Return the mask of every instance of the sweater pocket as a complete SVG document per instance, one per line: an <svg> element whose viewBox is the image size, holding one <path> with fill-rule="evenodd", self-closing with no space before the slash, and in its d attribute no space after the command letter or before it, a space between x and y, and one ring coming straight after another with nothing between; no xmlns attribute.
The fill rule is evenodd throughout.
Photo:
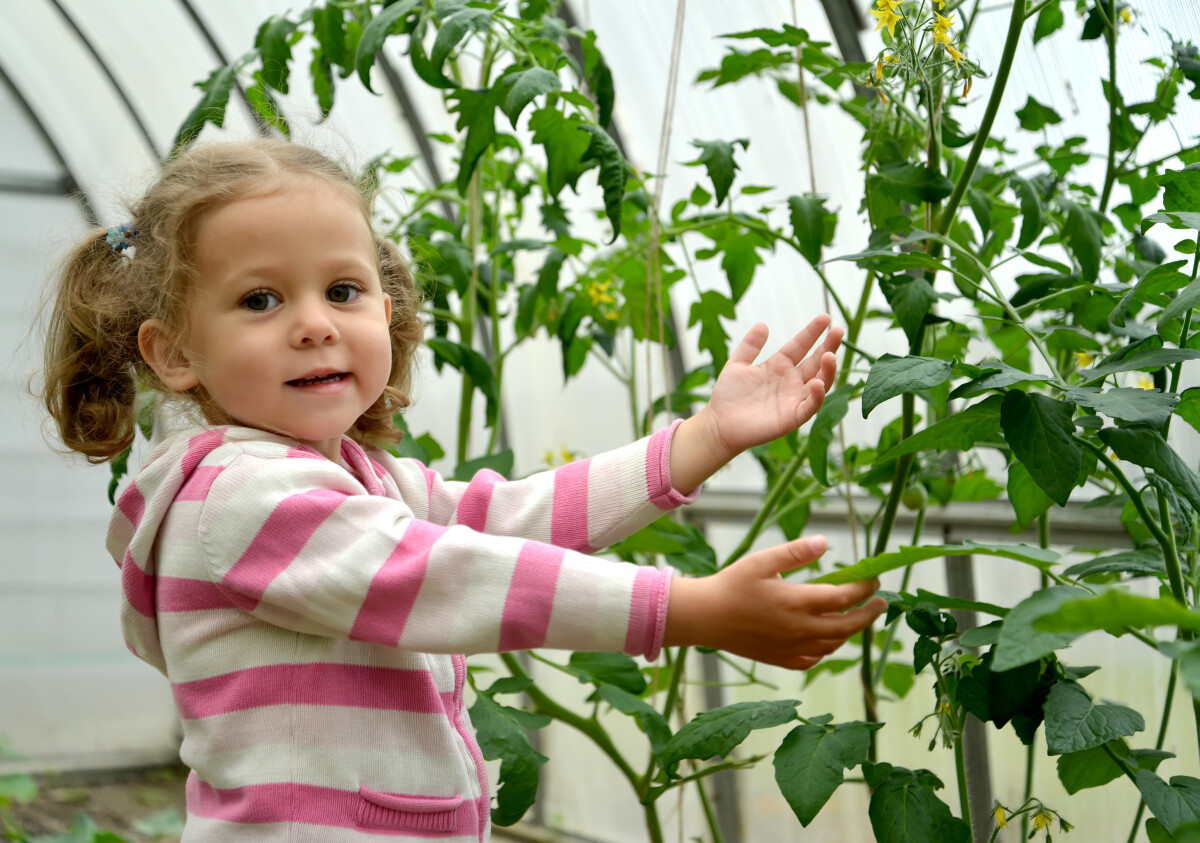
<svg viewBox="0 0 1200 843"><path fill-rule="evenodd" d="M359 787L360 800L355 821L360 827L386 829L450 833L456 830L459 809L464 800L462 796L444 797L418 796L378 792L366 787Z"/></svg>

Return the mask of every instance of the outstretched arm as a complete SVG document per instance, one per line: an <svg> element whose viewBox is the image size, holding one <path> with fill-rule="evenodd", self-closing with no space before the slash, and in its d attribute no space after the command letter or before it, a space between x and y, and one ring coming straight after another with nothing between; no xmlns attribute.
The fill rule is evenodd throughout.
<svg viewBox="0 0 1200 843"><path fill-rule="evenodd" d="M800 539L750 554L711 576L700 578L675 578L672 583L663 646L702 645L790 669L809 669L842 645L850 637L871 624L887 606L879 597L862 605L879 587L878 579L843 585L789 583L782 579L781 573L813 562L823 554L828 544L821 535Z"/></svg>
<svg viewBox="0 0 1200 843"><path fill-rule="evenodd" d="M670 458L671 477L676 489L692 490L745 449L771 441L800 427L816 413L836 372L835 353L841 344L842 328L831 328L822 344L816 343L832 321L828 314L820 314L764 362L756 366L754 362L766 343L768 330L765 324L756 324L736 348L716 380L710 400L698 414L686 420L676 432Z"/></svg>

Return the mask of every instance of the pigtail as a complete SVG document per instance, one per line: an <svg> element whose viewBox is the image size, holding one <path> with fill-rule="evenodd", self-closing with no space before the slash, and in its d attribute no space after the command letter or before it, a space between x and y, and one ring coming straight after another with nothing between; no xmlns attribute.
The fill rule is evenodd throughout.
<svg viewBox="0 0 1200 843"><path fill-rule="evenodd" d="M131 260L111 243L107 230L96 229L68 255L61 268L49 307L41 397L65 447L86 456L89 462L100 463L114 459L132 444L135 432L136 370L142 363L136 336L143 318L135 296L126 284Z"/></svg>

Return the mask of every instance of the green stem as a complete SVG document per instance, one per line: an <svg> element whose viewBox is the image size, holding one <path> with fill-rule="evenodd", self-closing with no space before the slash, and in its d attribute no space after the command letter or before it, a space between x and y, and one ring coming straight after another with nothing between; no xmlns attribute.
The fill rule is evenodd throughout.
<svg viewBox="0 0 1200 843"><path fill-rule="evenodd" d="M779 480L771 491L742 540L721 566L722 568L742 557L747 551L764 528L767 520L787 491L808 454L808 446L806 442L798 450L785 469Z"/></svg>
<svg viewBox="0 0 1200 843"><path fill-rule="evenodd" d="M1136 786L1136 777L1127 764L1113 752L1106 743L1100 744L1112 761L1121 769L1122 773L1128 777Z"/></svg>
<svg viewBox="0 0 1200 843"><path fill-rule="evenodd" d="M1162 716L1156 741L1155 748L1161 750L1164 744L1178 676L1178 661L1172 661L1168 685L1166 692ZM1146 806L1144 800L1139 799L1134 821L1126 843L1134 843L1141 826L1141 820Z"/></svg>
<svg viewBox="0 0 1200 843"><path fill-rule="evenodd" d="M481 214L480 177L477 168L471 178L469 191L470 249L472 268L466 293L462 303L462 317L459 327L461 344L469 349L473 346L473 339L479 279L478 249L481 240L480 221ZM462 373L462 382L456 448L457 463L466 461L469 440L475 384L465 369Z"/></svg>
<svg viewBox="0 0 1200 843"><path fill-rule="evenodd" d="M992 91L966 162L950 197L938 218L938 231L942 234L947 234L976 169L1000 106L1020 39L1022 27L1026 18L1026 6L1024 0L1015 0L1012 5L1012 13L1002 55L994 76Z"/></svg>
<svg viewBox="0 0 1200 843"><path fill-rule="evenodd" d="M966 778L965 766L964 737L961 729L954 742L954 748L957 783L958 787L961 817L970 828L971 822L969 795Z"/></svg>
<svg viewBox="0 0 1200 843"><path fill-rule="evenodd" d="M1106 209L1116 177L1116 146L1118 137L1117 126L1117 104L1119 93L1116 84L1117 63L1116 58L1117 23L1116 12L1116 0L1109 0L1108 5L1106 36L1109 64L1109 141L1105 179L1099 203L1099 210L1102 215Z"/></svg>
<svg viewBox="0 0 1200 843"><path fill-rule="evenodd" d="M1138 512L1140 517L1164 552L1164 557L1168 553L1167 546L1167 539L1156 519L1151 517L1140 494L1132 485L1128 479L1120 469L1107 455L1102 448L1098 447L1088 440L1078 436L1073 436L1075 441L1092 451L1105 465L1131 500Z"/></svg>
<svg viewBox="0 0 1200 843"><path fill-rule="evenodd" d="M882 680L883 673L890 655L891 649L901 618L898 616L887 628L884 642L881 651L879 662L872 675L872 683L876 688ZM926 514L926 507L922 507L916 514L911 545L916 546L920 544L920 537L923 530ZM899 590L900 594L905 591L909 583L913 567L910 565L905 568Z"/></svg>
<svg viewBox="0 0 1200 843"><path fill-rule="evenodd" d="M712 843L724 843L724 838L720 828L719 822L706 791L702 780L696 780L695 784L705 815L712 837Z"/></svg>
<svg viewBox="0 0 1200 843"><path fill-rule="evenodd" d="M686 663L689 647L681 647L676 651L675 658L663 708L663 717L669 721L677 702L680 686ZM647 793L657 764L656 758L652 756L643 775L635 784L635 789L641 798Z"/></svg>

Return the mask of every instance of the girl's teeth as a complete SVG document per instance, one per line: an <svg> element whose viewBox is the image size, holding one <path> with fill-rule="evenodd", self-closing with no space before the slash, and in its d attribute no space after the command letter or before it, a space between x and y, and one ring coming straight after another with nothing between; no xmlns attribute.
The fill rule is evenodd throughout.
<svg viewBox="0 0 1200 843"><path fill-rule="evenodd" d="M323 376L297 379L291 382L296 385L303 386L340 381L344 376L339 373Z"/></svg>

